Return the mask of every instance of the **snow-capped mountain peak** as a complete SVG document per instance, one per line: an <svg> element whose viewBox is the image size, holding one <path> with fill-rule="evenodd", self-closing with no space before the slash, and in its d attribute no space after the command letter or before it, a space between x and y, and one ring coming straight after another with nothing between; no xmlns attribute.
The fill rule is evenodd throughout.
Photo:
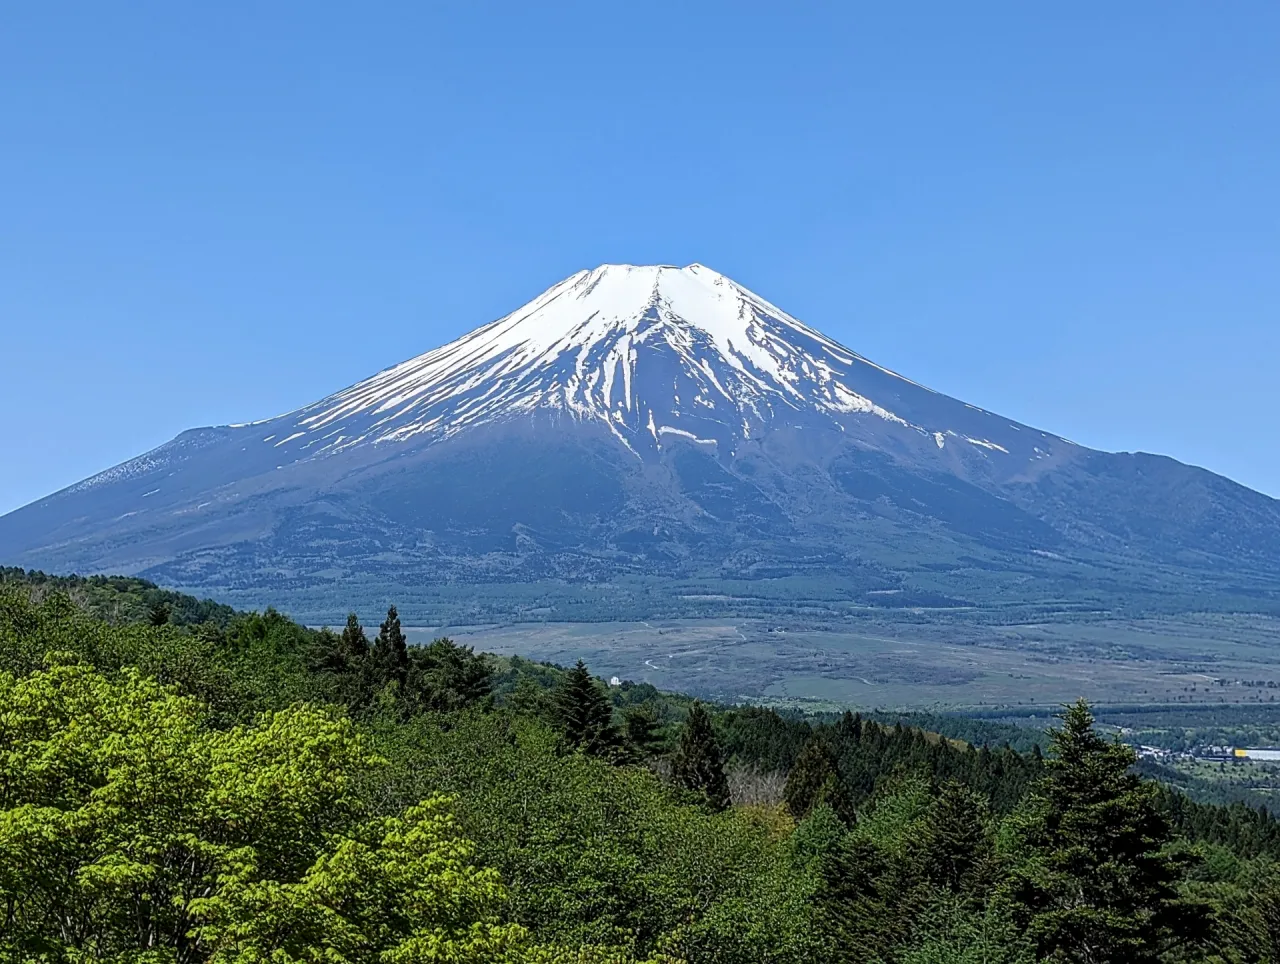
<svg viewBox="0 0 1280 964"><path fill-rule="evenodd" d="M390 368L314 404L253 426L264 430L260 440L293 459L331 454L364 444L433 443L480 425L518 418L570 419L603 427L637 456L661 450L668 435L712 446L727 455L780 419L790 424L821 423L835 428L906 432L942 449L948 438L971 443L984 454L1006 452L1009 422L939 395L866 360L723 275L698 263L685 266L608 264L567 277L515 311L452 342Z"/></svg>
<svg viewBox="0 0 1280 964"><path fill-rule="evenodd" d="M861 587L873 572L900 573L904 605L921 577L926 598L966 599L981 591L1005 612L1011 593L1028 592L1037 613L1068 598L1096 608L1096 587L1073 553L1086 552L1099 579L1158 570L1199 592L1203 573L1224 566L1223 586L1266 585L1280 563L1280 503L1167 459L1097 453L916 384L868 361L719 273L704 267L606 265L568 277L509 315L301 409L261 422L193 429L150 451L0 519L0 548L11 561L48 570L143 572L175 584L279 593L289 605L333 604L354 584L424 599L423 586L491 581L605 581L622 574L665 580L801 577L786 594L819 572ZM1046 576L1041 590L1018 588L1038 571ZM465 592L457 612L480 613ZM1137 585L1115 583L1127 601Z"/></svg>

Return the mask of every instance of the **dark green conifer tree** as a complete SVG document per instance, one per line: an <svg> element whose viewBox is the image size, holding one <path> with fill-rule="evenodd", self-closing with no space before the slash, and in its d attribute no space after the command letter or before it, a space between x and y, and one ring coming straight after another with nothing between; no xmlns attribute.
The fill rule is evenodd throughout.
<svg viewBox="0 0 1280 964"><path fill-rule="evenodd" d="M1008 887L1025 928L1041 955L1051 959L1106 964L1130 964L1159 960L1168 949L1193 945L1206 937L1209 922L1203 905L1179 898L1178 886L1186 872L1186 864L1163 849L1171 838L1170 828L1157 803L1157 788L1132 772L1135 755L1129 747L1102 739L1093 729L1093 716L1083 699L1064 711L1062 729L1050 731L1054 756L1044 761L1045 775L1015 818L1014 864Z"/></svg>
<svg viewBox="0 0 1280 964"><path fill-rule="evenodd" d="M984 798L956 781L947 781L939 788L937 798L930 812L921 848L924 856L926 877L934 884L957 893L970 890L989 864L991 844L987 829L988 805Z"/></svg>
<svg viewBox="0 0 1280 964"><path fill-rule="evenodd" d="M369 642L355 612L348 614L346 624L341 635L341 651L345 666L349 668L359 665L369 653Z"/></svg>
<svg viewBox="0 0 1280 964"><path fill-rule="evenodd" d="M1258 961L1280 961L1280 873L1273 870L1255 887L1250 906L1243 915L1248 929L1248 934L1233 935L1239 945L1248 946Z"/></svg>
<svg viewBox="0 0 1280 964"><path fill-rule="evenodd" d="M853 713L846 711L843 715L837 727L837 739L843 743L854 746L861 742L863 723L860 713Z"/></svg>
<svg viewBox="0 0 1280 964"><path fill-rule="evenodd" d="M610 756L616 753L620 740L612 721L612 706L583 662L579 660L576 665L567 675L554 693L553 700L556 720L566 740L570 745L591 755Z"/></svg>
<svg viewBox="0 0 1280 964"><path fill-rule="evenodd" d="M624 738L628 749L633 759L642 761L654 756L660 751L662 741L659 731L660 725L656 714L649 706L631 708L624 713Z"/></svg>
<svg viewBox="0 0 1280 964"><path fill-rule="evenodd" d="M843 837L823 860L820 885L815 900L818 917L831 945L827 959L832 964L860 964L885 960L895 946L902 943L907 929L904 920L893 911L891 894L883 879L888 875L885 860L873 843L849 833Z"/></svg>
<svg viewBox="0 0 1280 964"><path fill-rule="evenodd" d="M456 711L488 701L492 688L492 669L484 658L475 654L471 648L458 645L448 638L439 638L427 646L415 648L411 654L407 694L413 711L430 710L440 712Z"/></svg>
<svg viewBox="0 0 1280 964"><path fill-rule="evenodd" d="M369 644L355 613L350 613L342 633L336 634L326 629L321 631L314 640L311 662L313 669L331 676L334 687L332 697L355 710L367 707L382 684L373 678L375 674L369 657Z"/></svg>
<svg viewBox="0 0 1280 964"><path fill-rule="evenodd" d="M172 615L171 607L166 602L157 602L149 607L148 620L151 626L161 626L169 623Z"/></svg>
<svg viewBox="0 0 1280 964"><path fill-rule="evenodd" d="M854 821L854 809L846 794L841 778L836 757L829 741L823 733L810 739L805 745L788 775L783 796L788 808L796 820L801 820L815 807L823 803L828 804L847 825Z"/></svg>
<svg viewBox="0 0 1280 964"><path fill-rule="evenodd" d="M677 780L684 787L700 794L713 810L725 810L730 804L730 795L720 747L714 733L710 717L699 701L694 701L682 730L674 762L674 773Z"/></svg>
<svg viewBox="0 0 1280 964"><path fill-rule="evenodd" d="M391 605L370 652L374 681L379 689L393 682L397 683L403 693L407 678L409 665L407 641L402 630L396 607Z"/></svg>
<svg viewBox="0 0 1280 964"><path fill-rule="evenodd" d="M337 675L345 672L346 665L342 650L341 638L325 626L315 634L308 656L309 668L314 672L333 674Z"/></svg>

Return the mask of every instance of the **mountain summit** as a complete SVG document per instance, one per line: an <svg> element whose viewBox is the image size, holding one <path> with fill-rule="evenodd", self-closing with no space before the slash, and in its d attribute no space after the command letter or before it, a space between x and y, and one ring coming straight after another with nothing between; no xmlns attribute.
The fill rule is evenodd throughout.
<svg viewBox="0 0 1280 964"><path fill-rule="evenodd" d="M1159 457L1099 453L935 392L871 362L709 267L607 265L574 274L503 318L296 411L264 421L191 430L162 446L0 519L0 561L33 567L138 573L183 587L293 600L303 613L337 613L343 588L364 579L389 590L466 584L605 583L622 578L653 580L835 580L844 596L993 605L1015 584L1019 602L1098 595L1099 586L1158 595L1227 590L1254 598L1280 574L1280 503L1214 475Z"/></svg>
<svg viewBox="0 0 1280 964"><path fill-rule="evenodd" d="M1024 427L929 391L839 345L718 272L694 263L688 267L608 265L577 273L550 288L519 309L448 344L386 370L298 411L260 423L276 430L260 439L290 459L335 453L361 445L444 440L474 427L519 417L546 416L588 422L606 430L637 456L661 450L664 436L678 436L731 453L744 440L759 436L775 424L811 423L856 432L862 415L875 416L866 434L873 435L887 424L910 430L939 449L951 441L1040 459L1063 440L1039 432L1020 435Z"/></svg>
<svg viewBox="0 0 1280 964"><path fill-rule="evenodd" d="M367 441L396 441L422 434L447 437L471 426L533 412L554 412L600 424L629 448L660 448L662 434L674 432L690 437L700 427L712 426L707 441L726 443L766 427L778 415L871 413L891 421L899 418L849 388L855 367L869 364L717 272L696 264L687 267L606 265L568 277L516 311L449 344L390 369L299 412L293 426L319 451Z"/></svg>

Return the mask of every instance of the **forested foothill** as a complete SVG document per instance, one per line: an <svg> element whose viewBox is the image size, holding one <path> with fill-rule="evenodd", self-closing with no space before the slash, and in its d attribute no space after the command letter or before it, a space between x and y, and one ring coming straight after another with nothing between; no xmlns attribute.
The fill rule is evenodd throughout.
<svg viewBox="0 0 1280 964"><path fill-rule="evenodd" d="M1033 962L1259 962L1280 960L1280 825L1262 809L1201 804L1135 771L1133 752L1098 731L1086 703L1066 707L1043 747L967 742L929 729L854 715L799 717L760 707L710 705L639 684L606 685L581 664L571 668L479 654L445 639L409 646L395 611L351 617L338 629L311 630L276 612L240 613L128 579L61 579L6 570L0 583L0 960L64 962L574 962L1029 964Z"/></svg>

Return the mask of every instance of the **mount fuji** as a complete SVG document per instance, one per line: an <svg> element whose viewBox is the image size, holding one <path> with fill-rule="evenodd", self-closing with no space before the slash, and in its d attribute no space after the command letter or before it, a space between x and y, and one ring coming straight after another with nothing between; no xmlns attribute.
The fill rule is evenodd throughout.
<svg viewBox="0 0 1280 964"><path fill-rule="evenodd" d="M407 599L425 615L443 595L510 598L475 616L555 611L584 587L622 586L635 613L681 613L696 599L772 599L779 607L817 596L855 606L966 607L1199 607L1271 608L1280 576L1280 503L1212 473L1153 455L1103 453L934 392L853 352L719 273L696 263L687 267L606 265L568 277L505 317L296 411L262 421L190 430L158 448L0 518L0 562L59 571L119 572L250 602L274 601L307 616L327 619L351 606L351 593Z"/></svg>

